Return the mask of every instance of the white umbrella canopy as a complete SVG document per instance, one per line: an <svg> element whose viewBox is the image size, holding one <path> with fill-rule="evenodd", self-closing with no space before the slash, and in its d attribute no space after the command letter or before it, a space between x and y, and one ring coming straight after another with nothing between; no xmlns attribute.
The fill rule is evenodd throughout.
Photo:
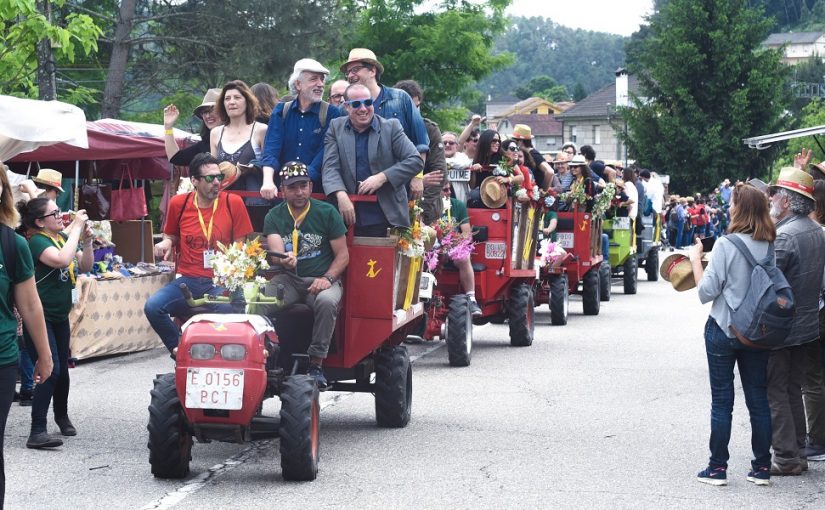
<svg viewBox="0 0 825 510"><path fill-rule="evenodd" d="M0 95L0 157L0 161L7 160L18 154L31 151L41 146L63 142L77 147L88 148L85 112L76 106L57 101L41 101Z"/></svg>

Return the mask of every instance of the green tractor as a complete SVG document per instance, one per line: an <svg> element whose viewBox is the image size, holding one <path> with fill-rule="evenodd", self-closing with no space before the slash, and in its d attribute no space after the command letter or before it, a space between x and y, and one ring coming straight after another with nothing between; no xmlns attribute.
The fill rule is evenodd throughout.
<svg viewBox="0 0 825 510"><path fill-rule="evenodd" d="M609 236L609 260L611 271L613 277L621 277L623 281L623 289L625 294L637 294L637 277L638 263L636 253L636 240L631 219L627 217L615 217L610 219L605 219L603 223L603 232Z"/></svg>

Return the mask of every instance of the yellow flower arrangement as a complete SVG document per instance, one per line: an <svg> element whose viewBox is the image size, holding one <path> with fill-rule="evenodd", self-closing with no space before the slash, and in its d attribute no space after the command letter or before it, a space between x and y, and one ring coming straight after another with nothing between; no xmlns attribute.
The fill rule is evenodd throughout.
<svg viewBox="0 0 825 510"><path fill-rule="evenodd" d="M265 278L255 276L258 271L268 269L267 253L261 244L259 237L250 241L242 242L236 242L226 245L218 242L219 252L210 260L213 271L213 283L217 286L224 287L231 292L240 288L246 283L250 282L265 283Z"/></svg>

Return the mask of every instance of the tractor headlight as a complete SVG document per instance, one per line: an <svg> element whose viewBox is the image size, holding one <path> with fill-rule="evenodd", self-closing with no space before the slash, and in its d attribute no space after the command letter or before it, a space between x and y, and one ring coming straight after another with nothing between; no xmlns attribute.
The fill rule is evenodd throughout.
<svg viewBox="0 0 825 510"><path fill-rule="evenodd" d="M243 345L237 344L226 344L221 347L221 356L224 360L231 361L239 361L244 359L246 355L246 349Z"/></svg>
<svg viewBox="0 0 825 510"><path fill-rule="evenodd" d="M201 360L210 360L215 356L216 350L214 346L210 344L193 344L190 348L190 355L192 359Z"/></svg>

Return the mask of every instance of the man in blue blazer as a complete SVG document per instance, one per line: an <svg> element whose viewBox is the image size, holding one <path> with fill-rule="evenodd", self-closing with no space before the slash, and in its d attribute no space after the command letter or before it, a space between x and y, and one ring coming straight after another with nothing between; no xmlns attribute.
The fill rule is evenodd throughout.
<svg viewBox="0 0 825 510"><path fill-rule="evenodd" d="M344 105L347 116L338 118L331 121L325 137L322 176L325 194L337 198L339 210L347 226L355 224L355 236L383 237L391 226L410 227L407 186L413 178L423 170L424 163L414 145L405 134L400 122L395 119L385 119L375 114L370 90L362 84L352 84L346 89ZM347 194L377 195L378 203L361 203L356 210Z"/></svg>

